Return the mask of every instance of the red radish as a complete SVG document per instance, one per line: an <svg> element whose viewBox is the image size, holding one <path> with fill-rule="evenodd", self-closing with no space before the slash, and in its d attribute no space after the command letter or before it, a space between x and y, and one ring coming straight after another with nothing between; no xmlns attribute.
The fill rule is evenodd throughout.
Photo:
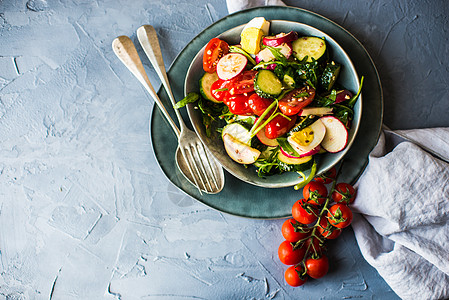
<svg viewBox="0 0 449 300"><path fill-rule="evenodd" d="M326 132L326 128L322 122L319 119L309 126L305 128L300 131L292 133L287 139L288 143L292 146L297 153L306 153L313 150L321 143L325 136Z"/></svg>
<svg viewBox="0 0 449 300"><path fill-rule="evenodd" d="M229 80L235 77L240 74L245 70L248 60L245 56L239 53L228 53L219 60L217 64L217 74L220 79L225 80Z"/></svg>
<svg viewBox="0 0 449 300"><path fill-rule="evenodd" d="M335 104L346 101L352 98L353 96L352 92L351 92L348 90L339 90L341 91L337 91L336 95Z"/></svg>
<svg viewBox="0 0 449 300"><path fill-rule="evenodd" d="M262 143L267 146L274 147L278 146L279 145L276 139L269 139L265 134L265 130L263 127L263 129L259 131L256 135L260 141Z"/></svg>
<svg viewBox="0 0 449 300"><path fill-rule="evenodd" d="M333 109L329 107L306 107L302 109L299 114L301 116L305 116L312 115L321 116L329 114L331 114Z"/></svg>
<svg viewBox="0 0 449 300"><path fill-rule="evenodd" d="M346 147L348 139L348 132L344 124L340 120L333 116L327 116L319 118L326 128L326 132L323 140L320 145L327 151L331 153L335 153L341 151Z"/></svg>
<svg viewBox="0 0 449 300"><path fill-rule="evenodd" d="M288 33L281 33L275 36L267 36L263 38L262 43L265 45L269 46L276 47L284 43L287 43L292 42L297 39L298 39L298 35L297 32L292 31Z"/></svg>
<svg viewBox="0 0 449 300"><path fill-rule="evenodd" d="M322 147L318 146L317 147L313 149L310 151L304 153L300 153L296 152L300 155L298 156L300 157L294 156L288 153L281 147L280 148L281 153L287 157L292 158L301 158L306 156L310 156L318 153L319 151L320 153L321 148Z"/></svg>
<svg viewBox="0 0 449 300"><path fill-rule="evenodd" d="M262 50L257 54L255 59L257 64L258 63L262 61L267 62L273 60L277 59L276 58L269 48L266 48ZM284 43L276 47L280 52L283 55L288 59L292 54L293 53L291 45L289 44Z"/></svg>

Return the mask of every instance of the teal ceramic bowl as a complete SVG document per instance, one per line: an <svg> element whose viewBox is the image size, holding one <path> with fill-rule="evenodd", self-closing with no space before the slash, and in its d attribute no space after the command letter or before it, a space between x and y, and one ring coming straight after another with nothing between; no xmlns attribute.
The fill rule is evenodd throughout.
<svg viewBox="0 0 449 300"><path fill-rule="evenodd" d="M218 133L213 134L211 137L207 137L202 121L202 116L200 110L196 109L195 105L189 104L187 108L188 115L195 130L199 137L210 152L220 163L224 169L237 178L247 183L257 186L267 188L280 188L293 186L301 182L302 178L298 174L293 172L289 172L278 175L269 176L264 178L258 176L254 167L246 167L233 161L227 154L224 148L223 143ZM360 81L355 68L350 58L345 51L332 37L321 31L311 26L304 24L291 21L277 20L271 20L270 32L273 34L284 32L295 31L301 36L311 36L324 37L331 52L331 56L333 60L341 64L342 68L337 82L354 93L359 89ZM318 164L317 175L321 174L337 164L345 155L349 150L356 136L361 119L362 105L362 97L360 96L354 108L354 117L352 126L349 132L348 143L345 149L337 153L327 153L316 156ZM192 61L186 75L184 90L185 95L190 92L199 92L199 80L204 73L202 66L202 61L205 45L197 54ZM221 33L218 37L226 41L231 45L240 43L240 34L245 24L243 24Z"/></svg>

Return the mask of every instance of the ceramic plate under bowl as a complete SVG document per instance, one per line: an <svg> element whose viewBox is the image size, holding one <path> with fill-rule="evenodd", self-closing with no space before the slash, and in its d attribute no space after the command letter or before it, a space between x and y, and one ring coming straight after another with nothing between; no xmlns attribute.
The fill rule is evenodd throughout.
<svg viewBox="0 0 449 300"><path fill-rule="evenodd" d="M202 122L202 115L200 110L193 104L188 104L188 114L195 130L202 141L208 149L226 170L239 179L247 183L266 188L278 188L294 186L304 180L294 172L286 172L282 174L264 177L259 177L256 172L256 168L251 166L247 167L232 160L226 152L219 133L215 132L209 137L206 135L205 128ZM270 20L270 33L273 35L284 32L296 31L299 36L309 36L324 37L332 60L342 65L341 71L337 81L340 85L350 90L355 94L359 88L360 81L354 66L350 58L345 51L332 37L321 31L311 26L302 23L280 20ZM314 156L318 161L317 175L321 174L335 165L342 159L349 149L353 142L357 132L361 118L362 104L362 97L360 96L354 108L354 117L352 126L349 132L348 143L344 150L337 153L328 153ZM185 95L190 92L195 92L199 93L199 81L204 73L203 66L203 56L205 45L194 58L187 72L184 89L185 89ZM226 31L217 37L224 40L230 45L240 44L240 34L244 26L244 24Z"/></svg>
<svg viewBox="0 0 449 300"><path fill-rule="evenodd" d="M196 55L210 39L223 33L239 24L248 23L252 18L262 16L269 20L278 19L297 22L312 26L330 36L345 49L348 55L352 60L359 76L364 76L362 117L360 123L358 133L351 147L345 156L343 168L338 181L354 183L363 171L368 162L368 155L376 144L380 133L383 117L383 103L382 90L379 77L374 64L368 53L361 43L345 29L321 15L303 9L281 6L267 6L245 10L230 15L216 22L197 35L180 53L169 68L168 75L175 98L179 100L183 98L184 92L184 79L191 62ZM261 219L276 219L290 217L292 204L303 196L301 191L297 191L290 187L274 189L268 189L246 183L225 172L225 188L217 195L199 194L198 190L189 183L177 169L175 159L175 154L177 146L177 139L158 107L154 106L150 121L150 136L155 157L164 175L178 188L200 202L218 211L237 216ZM170 107L170 100L162 87L158 92L159 96L166 107ZM188 124L188 117L186 109L181 109L181 113ZM171 112L172 118L176 120L174 112Z"/></svg>

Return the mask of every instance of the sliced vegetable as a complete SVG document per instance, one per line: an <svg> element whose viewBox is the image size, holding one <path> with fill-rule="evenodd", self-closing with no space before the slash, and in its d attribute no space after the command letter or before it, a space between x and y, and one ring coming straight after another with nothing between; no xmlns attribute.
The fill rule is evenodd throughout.
<svg viewBox="0 0 449 300"><path fill-rule="evenodd" d="M265 48L259 52L256 56L256 63L258 63L262 61L267 62L271 61L276 59L276 56L275 56L270 48ZM285 43L276 47L283 56L288 59L292 54L292 49L290 45Z"/></svg>
<svg viewBox="0 0 449 300"><path fill-rule="evenodd" d="M296 116L291 116L290 120L284 117L286 116L278 115L272 119L269 123L265 125L265 134L268 138L273 139L275 139L287 133L294 125L296 121Z"/></svg>
<svg viewBox="0 0 449 300"><path fill-rule="evenodd" d="M245 94L236 94L234 95L230 95L226 97L223 101L223 103L227 105L229 109L229 112L235 115L252 115L253 113L250 107L249 108L248 100L250 96Z"/></svg>
<svg viewBox="0 0 449 300"><path fill-rule="evenodd" d="M333 108L331 107L306 107L302 109L299 114L301 116L307 116L311 115L322 116L330 114L332 114Z"/></svg>
<svg viewBox="0 0 449 300"><path fill-rule="evenodd" d="M267 146L271 147L275 147L280 145L276 139L272 139L268 138L265 134L265 130L260 130L256 135L260 142Z"/></svg>
<svg viewBox="0 0 449 300"><path fill-rule="evenodd" d="M274 72L267 70L260 70L256 75L255 79L254 88L257 94L262 97L267 98L274 98L282 93L283 87L282 83L279 79Z"/></svg>
<svg viewBox="0 0 449 300"><path fill-rule="evenodd" d="M336 95L335 99L334 104L336 104L349 100L353 97L353 93L351 91L344 89L346 90L342 90L336 91Z"/></svg>
<svg viewBox="0 0 449 300"><path fill-rule="evenodd" d="M221 57L229 52L229 45L224 41L217 38L212 38L206 46L203 56L203 68L205 72L214 73L216 70L216 66L218 62Z"/></svg>
<svg viewBox="0 0 449 300"><path fill-rule="evenodd" d="M279 152L278 155L279 162L279 166L283 171L290 172L302 172L307 170L311 168L313 164L314 161L312 156L308 156L300 158L293 158L285 156L282 152Z"/></svg>
<svg viewBox="0 0 449 300"><path fill-rule="evenodd" d="M224 146L227 153L233 160L241 164L251 164L255 162L262 152L245 144L240 141L229 134L224 134L223 137Z"/></svg>
<svg viewBox="0 0 449 300"><path fill-rule="evenodd" d="M241 40L240 42L242 49L251 54L256 54L260 51L261 47L261 43L263 36L264 35L262 30L257 28L251 27L243 30L241 34Z"/></svg>
<svg viewBox="0 0 449 300"><path fill-rule="evenodd" d="M290 158L301 158L307 156L311 156L315 154L320 153L319 152L321 148L319 145L315 148L307 152L298 152L290 145L286 139L284 139L285 143L279 143L280 145L280 151L286 156ZM279 142L282 140L278 139L276 140Z"/></svg>
<svg viewBox="0 0 449 300"><path fill-rule="evenodd" d="M326 128L326 132L323 140L321 144L324 149L329 152L334 153L338 152L342 150L346 147L348 139L348 132L344 124L334 116L326 116L319 119Z"/></svg>
<svg viewBox="0 0 449 300"><path fill-rule="evenodd" d="M278 34L275 36L265 36L263 39L262 43L265 45L273 47L277 47L282 44L286 43L290 43L298 39L298 35L296 31L292 31L288 33L282 33Z"/></svg>
<svg viewBox="0 0 449 300"><path fill-rule="evenodd" d="M248 104L251 109L255 115L260 116L264 113L267 108L272 104L273 100L271 99L260 97L257 93L253 93L248 100ZM274 109L272 109L271 112L274 112Z"/></svg>
<svg viewBox="0 0 449 300"><path fill-rule="evenodd" d="M341 65L332 61L331 62L327 64L320 78L320 79L319 83L321 88L325 91L330 91L334 85L337 79L341 69Z"/></svg>
<svg viewBox="0 0 449 300"><path fill-rule="evenodd" d="M219 59L217 66L216 65L217 70L217 74L220 79L224 80L228 80L233 78L242 73L248 63L248 59L243 55L239 53L229 53Z"/></svg>
<svg viewBox="0 0 449 300"><path fill-rule="evenodd" d="M309 86L304 87L295 89L289 92L282 97L279 101L279 108L283 114L289 116L298 114L304 107L310 104L313 100L315 96L315 89Z"/></svg>
<svg viewBox="0 0 449 300"><path fill-rule="evenodd" d="M307 127L290 135L287 139L290 144L295 150L298 154L303 154L313 150L322 142L326 133L326 128L319 118L318 120L314 122L314 123Z"/></svg>
<svg viewBox="0 0 449 300"><path fill-rule="evenodd" d="M208 100L219 103L220 101L215 98L212 93L212 85L219 79L217 74L216 72L210 73L207 72L201 77L200 82L200 92L203 97Z"/></svg>
<svg viewBox="0 0 449 300"><path fill-rule="evenodd" d="M311 62L314 60L318 61L325 55L326 51L326 44L324 39L316 37L300 37L292 43L293 53L296 58L301 61L307 56L307 62Z"/></svg>
<svg viewBox="0 0 449 300"><path fill-rule="evenodd" d="M256 28L261 30L264 36L267 36L269 32L270 24L269 20L268 22L264 17L255 17L246 24L243 30L250 28Z"/></svg>
<svg viewBox="0 0 449 300"><path fill-rule="evenodd" d="M252 65L256 65L256 61L254 59L251 55L241 48L241 46L230 46L229 48L229 52L232 52L239 53L245 56Z"/></svg>
<svg viewBox="0 0 449 300"><path fill-rule="evenodd" d="M223 102L225 98L229 96L229 81L225 81L218 78L218 74L217 77L218 79L214 82L212 84L210 88L210 92L211 96L216 100L212 100L213 102L217 102L218 103ZM207 91L207 83L203 86L200 82L200 90L204 90ZM203 95L203 96L207 99L205 95ZM203 77L206 76L205 74ZM210 73L205 73L208 74ZM212 73L215 74L217 73Z"/></svg>

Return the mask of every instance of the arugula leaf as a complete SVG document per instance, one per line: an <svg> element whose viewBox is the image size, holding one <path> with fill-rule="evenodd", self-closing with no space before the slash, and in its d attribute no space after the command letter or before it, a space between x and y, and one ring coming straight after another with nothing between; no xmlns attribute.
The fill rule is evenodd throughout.
<svg viewBox="0 0 449 300"><path fill-rule="evenodd" d="M191 103L196 102L199 98L199 94L194 92L189 92L186 97L176 103L173 107L176 109L177 109L181 108L185 106L189 103Z"/></svg>
<svg viewBox="0 0 449 300"><path fill-rule="evenodd" d="M233 52L243 54L248 60L252 65L256 65L256 62L251 55L246 52L246 51L239 47L235 46L230 46L229 49L230 52Z"/></svg>

